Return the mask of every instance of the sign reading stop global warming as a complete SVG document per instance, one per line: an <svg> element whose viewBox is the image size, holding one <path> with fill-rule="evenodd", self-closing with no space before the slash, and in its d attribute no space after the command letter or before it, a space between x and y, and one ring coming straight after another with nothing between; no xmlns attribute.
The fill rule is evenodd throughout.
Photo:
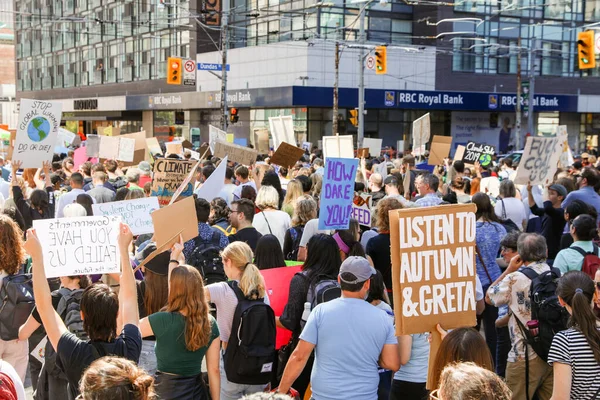
<svg viewBox="0 0 600 400"><path fill-rule="evenodd" d="M114 216L100 216L59 219L34 220L32 228L35 228L43 250L45 272L48 278L66 276L113 273L119 273L120 254L118 244L119 223L122 217L113 215Z"/></svg>
<svg viewBox="0 0 600 400"><path fill-rule="evenodd" d="M171 159L159 159L155 161L151 195L158 197L160 206L168 205L172 197L180 186L189 175L196 163L187 161L183 161ZM187 197L192 195L195 181L193 178L179 195L181 197Z"/></svg>
<svg viewBox="0 0 600 400"><path fill-rule="evenodd" d="M138 235L152 233L154 232L153 222L150 214L155 210L159 209L158 197L139 198L138 199L115 202L96 204L91 205L95 216L105 216L120 215L123 219L130 227L133 234Z"/></svg>
<svg viewBox="0 0 600 400"><path fill-rule="evenodd" d="M22 161L24 168L36 168L41 167L44 161L51 161L54 153L54 148L56 144L62 113L61 114L62 104L60 101L42 101L25 99L21 99L20 104L20 108L19 121L13 155L13 159Z"/></svg>
<svg viewBox="0 0 600 400"><path fill-rule="evenodd" d="M352 215L352 204L354 196L354 182L358 165L358 159L340 158L327 158L325 166L323 185L321 193L320 211L318 229L323 230L348 229L350 219Z"/></svg>
<svg viewBox="0 0 600 400"><path fill-rule="evenodd" d="M463 326L474 326L476 322L475 305L475 280L476 274L475 253L475 216L476 206L471 204L412 209L406 209L390 211L390 224L393 290L396 321L396 334L401 335L430 332L435 330L435 326L438 322L445 330Z"/></svg>

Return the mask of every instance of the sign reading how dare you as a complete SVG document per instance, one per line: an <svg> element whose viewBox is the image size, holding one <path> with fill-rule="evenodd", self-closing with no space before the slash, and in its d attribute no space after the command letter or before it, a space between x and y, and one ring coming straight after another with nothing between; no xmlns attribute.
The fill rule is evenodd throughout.
<svg viewBox="0 0 600 400"><path fill-rule="evenodd" d="M321 202L318 229L323 230L348 229L349 225L349 221L352 215L352 204L354 196L354 182L358 165L358 159L342 158L327 158L325 166L325 171L321 196Z"/></svg>

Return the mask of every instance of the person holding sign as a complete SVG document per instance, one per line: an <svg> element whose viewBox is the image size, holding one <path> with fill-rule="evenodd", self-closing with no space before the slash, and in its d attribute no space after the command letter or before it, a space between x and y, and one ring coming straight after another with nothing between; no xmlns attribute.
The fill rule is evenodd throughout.
<svg viewBox="0 0 600 400"><path fill-rule="evenodd" d="M33 220L53 218L55 210L54 189L50 177L50 172L51 164L44 161L43 166L46 187L45 191L38 189L33 190L29 197L29 202L25 198L17 179L13 179L12 186L13 198L17 207L24 219L26 228L31 228ZM12 164L12 176L17 177L17 172L21 167L21 161L14 160Z"/></svg>
<svg viewBox="0 0 600 400"><path fill-rule="evenodd" d="M79 395L79 382L84 372L91 363L103 355L110 354L125 357L137 363L139 359L142 345L138 324L139 320L135 280L129 257L129 249L133 236L129 227L121 222L118 239L122 272L120 282L119 297L106 284L98 284L88 287L81 298L81 311L85 330L90 338L89 342L82 341L67 330L64 323L52 306L51 295L44 268L42 247L35 231L31 229L27 232L27 241L24 248L32 258L33 288L37 308L51 344L57 354L57 362L66 373L69 384L69 392L72 399ZM117 336L118 326L123 326L122 333Z"/></svg>

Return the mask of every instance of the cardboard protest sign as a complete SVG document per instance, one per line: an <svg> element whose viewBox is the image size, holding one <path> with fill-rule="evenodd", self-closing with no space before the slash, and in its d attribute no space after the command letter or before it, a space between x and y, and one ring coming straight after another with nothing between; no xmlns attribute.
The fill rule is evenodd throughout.
<svg viewBox="0 0 600 400"><path fill-rule="evenodd" d="M197 169L200 165L200 161L198 160L194 165L190 172L183 181L177 189L171 198L169 205L173 204L177 199L182 192L188 189L188 187L189 183L193 181L195 182L195 176ZM192 186L192 190L194 186L194 184L193 183Z"/></svg>
<svg viewBox="0 0 600 400"><path fill-rule="evenodd" d="M204 198L209 202L213 200L220 192L224 186L224 181L226 173L227 163L228 159L226 155L225 158L220 162L218 166L215 170L205 182L195 192L198 198Z"/></svg>
<svg viewBox="0 0 600 400"><path fill-rule="evenodd" d="M368 193L363 193L359 194L357 192L354 196L352 206L352 217L358 221L360 225L371 227L371 215L372 199L372 195Z"/></svg>
<svg viewBox="0 0 600 400"><path fill-rule="evenodd" d="M466 147L462 145L458 145L455 152L453 162L458 161L462 161L464 156L465 150L466 152Z"/></svg>
<svg viewBox="0 0 600 400"><path fill-rule="evenodd" d="M237 162L244 165L251 165L255 163L258 153L256 150L225 142L217 141L215 144L215 149L213 153L216 157L223 158L228 155L229 160Z"/></svg>
<svg viewBox="0 0 600 400"><path fill-rule="evenodd" d="M357 157L360 158L367 158L369 155L369 148L359 148L357 151Z"/></svg>
<svg viewBox="0 0 600 400"><path fill-rule="evenodd" d="M364 138L363 141L363 146L369 148L369 152L372 157L379 157L381 153L382 143L382 139L378 138Z"/></svg>
<svg viewBox="0 0 600 400"><path fill-rule="evenodd" d="M420 153L415 155L423 155L425 145L429 142L430 136L430 114L428 113L413 122L412 135L413 145L413 149Z"/></svg>
<svg viewBox="0 0 600 400"><path fill-rule="evenodd" d="M109 159L116 160L118 156L119 150L119 146L120 138L111 136L100 136L100 146L99 157L105 159Z"/></svg>
<svg viewBox="0 0 600 400"><path fill-rule="evenodd" d="M62 115L61 110L63 104L59 101L41 101L37 100L21 99L20 104L19 122L17 128L16 138L12 156L12 160L22 161L22 168L36 168L41 167L44 161L51 161L54 153L54 148L56 143Z"/></svg>
<svg viewBox="0 0 600 400"><path fill-rule="evenodd" d="M227 136L226 132L214 126L210 125L209 126L209 146L212 153L213 154L215 154L215 145L216 141L227 142Z"/></svg>
<svg viewBox="0 0 600 400"><path fill-rule="evenodd" d="M117 242L121 217L117 215L111 216L100 216L54 219L34 220L33 226L41 243L44 257L44 267L47 278L66 276L113 273L118 273L120 269L120 256L119 247Z"/></svg>
<svg viewBox="0 0 600 400"><path fill-rule="evenodd" d="M87 136L86 145L86 153L88 157L99 157L100 145L100 136L91 134Z"/></svg>
<svg viewBox="0 0 600 400"><path fill-rule="evenodd" d="M325 163L324 177L321 195L318 230L348 229L350 219L352 215L352 204L354 196L354 183L358 166L358 159L354 158L349 159L341 158L328 158Z"/></svg>
<svg viewBox="0 0 600 400"><path fill-rule="evenodd" d="M535 185L539 184L546 185L552 182L553 178L558 166L558 162L563 148L563 139L557 136L551 137L547 137L529 136L527 140L517 171L514 182L516 184L528 184Z"/></svg>
<svg viewBox="0 0 600 400"><path fill-rule="evenodd" d="M135 139L127 138L120 137L119 144L117 159L123 161L132 162L134 158L135 144Z"/></svg>
<svg viewBox="0 0 600 400"><path fill-rule="evenodd" d="M192 149L193 147L192 143L190 141L186 139L181 142L184 149Z"/></svg>
<svg viewBox="0 0 600 400"><path fill-rule="evenodd" d="M463 154L462 160L464 163L473 164L478 161L482 166L489 166L492 162L492 158L495 152L495 147L491 145L484 144L480 144L470 141L465 147L464 156Z"/></svg>
<svg viewBox="0 0 600 400"><path fill-rule="evenodd" d="M128 224L133 234L138 235L151 233L155 232L151 216L151 213L159 208L158 198L154 197L145 198L105 203L93 204L92 208L95 216L121 216L124 222Z"/></svg>
<svg viewBox="0 0 600 400"><path fill-rule="evenodd" d="M304 153L303 149L289 144L283 141L279 147L273 155L271 159L271 163L285 167L289 167L294 166L297 161L302 157Z"/></svg>
<svg viewBox="0 0 600 400"><path fill-rule="evenodd" d="M270 149L269 142L269 135L268 130L264 129L260 129L260 130L255 131L256 144L256 148L259 154L268 154Z"/></svg>
<svg viewBox="0 0 600 400"><path fill-rule="evenodd" d="M154 162L152 189L151 195L158 197L160 206L168 205L172 197L183 182L190 174L195 164L194 162L171 159L159 159ZM184 197L192 196L195 180L191 180L188 184L186 188L178 195Z"/></svg>
<svg viewBox="0 0 600 400"><path fill-rule="evenodd" d="M198 236L198 222L195 209L195 202L193 197L188 197L173 204L154 211L151 215L155 229L154 236L158 250L166 245L168 250L172 244L179 240L179 235L182 234L184 242L192 239Z"/></svg>
<svg viewBox="0 0 600 400"><path fill-rule="evenodd" d="M291 145L296 146L296 140L294 132L293 120L293 116L280 116L276 117L269 117L269 123L271 135L273 139L273 148L277 149L280 147L281 143L285 142Z"/></svg>
<svg viewBox="0 0 600 400"><path fill-rule="evenodd" d="M168 142L170 143L165 143L166 147L166 155L173 154L182 155L183 153L183 146L181 142Z"/></svg>
<svg viewBox="0 0 600 400"><path fill-rule="evenodd" d="M449 154L451 146L452 140L452 136L445 136L435 135L433 138L430 149L428 161L428 165L444 165L444 160Z"/></svg>
<svg viewBox="0 0 600 400"><path fill-rule="evenodd" d="M476 204L464 204L422 208L394 210L389 212L390 224L394 310L397 336L420 333L433 332L433 339L431 346L429 366L428 388L431 382L434 362L441 338L436 330L436 323L446 329L476 325L476 252L475 245L476 219L475 215Z"/></svg>
<svg viewBox="0 0 600 400"><path fill-rule="evenodd" d="M147 137L146 142L148 149L153 156L156 155L162 155L162 150L158 141L157 138L153 137L152 138L148 138Z"/></svg>
<svg viewBox="0 0 600 400"><path fill-rule="evenodd" d="M335 136L325 136L322 138L323 146L323 153L325 160L329 157L338 158L354 158L354 150L353 135L343 135L341 136L337 135Z"/></svg>

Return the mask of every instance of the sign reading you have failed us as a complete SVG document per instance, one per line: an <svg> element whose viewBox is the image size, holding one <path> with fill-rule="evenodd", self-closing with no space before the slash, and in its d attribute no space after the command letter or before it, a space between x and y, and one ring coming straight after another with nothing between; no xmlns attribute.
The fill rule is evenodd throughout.
<svg viewBox="0 0 600 400"><path fill-rule="evenodd" d="M158 197L150 197L137 199L91 205L95 216L121 216L125 222L129 225L131 230L134 235L148 234L154 232L154 228L152 220L151 213L159 208Z"/></svg>
<svg viewBox="0 0 600 400"><path fill-rule="evenodd" d="M33 226L41 243L44 259L44 268L48 278L67 276L112 273L119 272L120 253L118 243L119 224L121 220L121 216L100 216L58 219L34 220Z"/></svg>
<svg viewBox="0 0 600 400"><path fill-rule="evenodd" d="M19 124L18 124L14 150L12 157L15 160L22 161L23 168L36 168L41 167L44 161L51 161L56 143L62 115L62 103L54 101L42 101L25 99L21 99L20 104Z"/></svg>
<svg viewBox="0 0 600 400"><path fill-rule="evenodd" d="M354 158L327 158L325 165L324 176L320 202L320 210L318 230L348 229L350 219L352 216L354 192L354 182L358 165L358 159Z"/></svg>

